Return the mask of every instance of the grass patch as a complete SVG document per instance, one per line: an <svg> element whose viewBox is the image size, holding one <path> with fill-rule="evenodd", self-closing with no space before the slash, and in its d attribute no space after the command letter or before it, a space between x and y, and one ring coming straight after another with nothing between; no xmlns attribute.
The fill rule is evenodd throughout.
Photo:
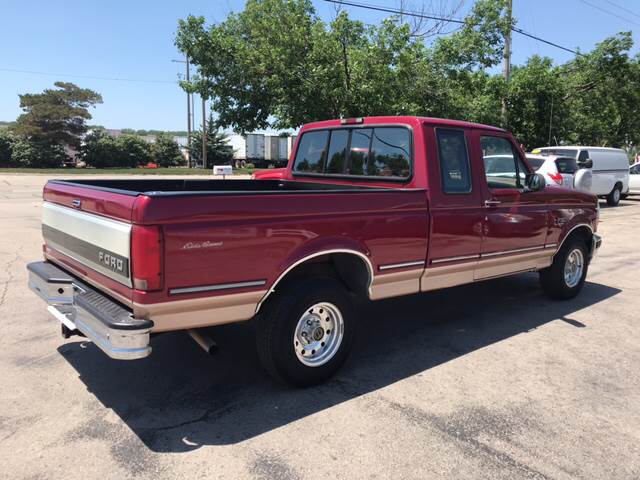
<svg viewBox="0 0 640 480"><path fill-rule="evenodd" d="M211 170L182 168L162 168L154 169L132 168L107 168L103 169L85 168L0 168L0 174L6 173L25 174L43 174L66 175L89 175L93 174L112 175L207 175L211 175ZM238 169L234 169L234 174L238 175L245 174L252 174L257 169L251 169L242 168Z"/></svg>

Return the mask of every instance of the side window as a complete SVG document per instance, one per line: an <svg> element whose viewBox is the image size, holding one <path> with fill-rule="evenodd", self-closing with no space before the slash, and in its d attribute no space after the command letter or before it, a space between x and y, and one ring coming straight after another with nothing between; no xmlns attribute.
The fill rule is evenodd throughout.
<svg viewBox="0 0 640 480"><path fill-rule="evenodd" d="M528 170L514 149L513 146L509 140L501 137L481 136L481 143L486 178L489 188L521 188L524 183L524 179Z"/></svg>
<svg viewBox="0 0 640 480"><path fill-rule="evenodd" d="M578 162L583 162L589 159L589 152L586 150L581 150L578 157Z"/></svg>
<svg viewBox="0 0 640 480"><path fill-rule="evenodd" d="M441 172L442 188L444 193L470 193L472 188L471 181L469 160L464 131L456 130L436 129L440 167Z"/></svg>
<svg viewBox="0 0 640 480"><path fill-rule="evenodd" d="M328 138L328 131L324 130L322 131L313 131L305 133L300 140L294 164L294 171L298 172L313 173L323 173L324 167L324 154Z"/></svg>
<svg viewBox="0 0 640 480"><path fill-rule="evenodd" d="M331 135L327 159L326 173L340 174L344 173L346 154L349 136L349 130L332 130Z"/></svg>
<svg viewBox="0 0 640 480"><path fill-rule="evenodd" d="M640 174L640 165L635 165L630 169L630 173L633 174Z"/></svg>
<svg viewBox="0 0 640 480"><path fill-rule="evenodd" d="M362 129L353 129L351 135L351 142L349 156L349 165L346 173L352 175L365 175L365 167L368 161L372 134L372 129L366 128Z"/></svg>
<svg viewBox="0 0 640 480"><path fill-rule="evenodd" d="M410 173L410 138L409 131L404 128L374 128L373 135L370 161L367 166L367 175L372 176L381 176L408 177Z"/></svg>
<svg viewBox="0 0 640 480"><path fill-rule="evenodd" d="M578 169L577 161L572 158L560 157L555 160L556 165L559 173L564 174L574 174Z"/></svg>

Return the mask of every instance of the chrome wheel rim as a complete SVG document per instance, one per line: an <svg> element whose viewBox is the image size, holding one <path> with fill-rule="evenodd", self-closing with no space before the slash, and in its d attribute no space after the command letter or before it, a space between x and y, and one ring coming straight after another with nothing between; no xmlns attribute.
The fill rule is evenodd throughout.
<svg viewBox="0 0 640 480"><path fill-rule="evenodd" d="M621 195L621 194L619 189L617 188L615 188L613 194L613 199L616 204L620 199Z"/></svg>
<svg viewBox="0 0 640 480"><path fill-rule="evenodd" d="M564 270L564 279L567 286L571 288L575 287L579 282L582 276L584 268L584 256L581 250L576 248L569 253L566 260Z"/></svg>
<svg viewBox="0 0 640 480"><path fill-rule="evenodd" d="M344 335L344 321L340 310L333 304L326 302L320 302L308 308L299 319L294 332L293 345L297 357L304 365L315 367L325 364L333 358L339 349Z"/></svg>

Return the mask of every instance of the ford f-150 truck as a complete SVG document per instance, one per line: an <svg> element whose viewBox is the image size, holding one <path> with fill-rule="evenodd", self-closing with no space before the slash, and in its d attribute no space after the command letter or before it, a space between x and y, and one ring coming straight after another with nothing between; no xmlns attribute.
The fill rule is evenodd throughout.
<svg viewBox="0 0 640 480"><path fill-rule="evenodd" d="M204 327L255 320L258 353L269 373L299 387L323 382L342 365L353 341L357 299L376 300L434 290L522 272L539 271L542 289L553 298L569 299L581 291L590 262L602 240L596 233L599 213L598 202L593 195L546 185L544 178L532 171L515 139L505 130L466 122L416 117L374 117L316 122L303 127L282 180L218 180L170 179L49 181L45 187L42 225L45 261L28 264L30 288L48 302L48 310L62 325L63 335L81 334L114 359L138 359L150 355L154 334L185 329L207 350L215 345Z"/></svg>

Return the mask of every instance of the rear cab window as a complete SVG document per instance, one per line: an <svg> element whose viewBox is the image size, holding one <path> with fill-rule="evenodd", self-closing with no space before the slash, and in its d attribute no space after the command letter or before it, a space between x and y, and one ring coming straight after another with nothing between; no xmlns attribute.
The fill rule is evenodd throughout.
<svg viewBox="0 0 640 480"><path fill-rule="evenodd" d="M367 126L358 127L312 130L305 132L300 139L293 166L293 173L305 175L350 176L364 178L382 178L393 180L405 180L410 178L413 166L411 130L406 127L396 126Z"/></svg>

